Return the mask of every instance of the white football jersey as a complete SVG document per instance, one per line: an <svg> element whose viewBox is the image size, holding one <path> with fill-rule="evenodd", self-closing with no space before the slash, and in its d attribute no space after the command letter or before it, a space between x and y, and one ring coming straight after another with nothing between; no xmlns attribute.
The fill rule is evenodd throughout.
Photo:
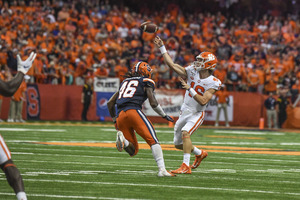
<svg viewBox="0 0 300 200"><path fill-rule="evenodd" d="M199 71L195 70L194 65L189 65L189 66L185 68L187 75L187 84L191 86L198 94L202 94L203 95L207 90L213 88L211 89L219 90L221 86L221 81L212 75L204 79L200 79ZM192 112L200 112L205 110L207 106L207 105L201 106L197 101L193 99L189 92L190 91L186 91L184 99L184 102L181 108L182 111L187 110L191 111Z"/></svg>

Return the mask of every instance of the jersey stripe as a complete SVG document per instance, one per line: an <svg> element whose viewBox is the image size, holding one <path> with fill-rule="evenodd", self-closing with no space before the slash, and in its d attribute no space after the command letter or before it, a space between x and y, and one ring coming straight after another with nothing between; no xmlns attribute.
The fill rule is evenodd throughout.
<svg viewBox="0 0 300 200"><path fill-rule="evenodd" d="M150 82L155 86L155 82L151 79L147 78L145 78L144 77L143 82L149 81Z"/></svg>
<svg viewBox="0 0 300 200"><path fill-rule="evenodd" d="M152 137L156 143L159 143L157 138L156 135L155 131L152 125L142 111L138 110L137 111L138 113L141 117L145 123Z"/></svg>
<svg viewBox="0 0 300 200"><path fill-rule="evenodd" d="M192 135L194 131L196 131L201 124L203 123L204 117L204 111L202 111L202 113L200 117L195 124L191 129L189 132L190 135Z"/></svg>

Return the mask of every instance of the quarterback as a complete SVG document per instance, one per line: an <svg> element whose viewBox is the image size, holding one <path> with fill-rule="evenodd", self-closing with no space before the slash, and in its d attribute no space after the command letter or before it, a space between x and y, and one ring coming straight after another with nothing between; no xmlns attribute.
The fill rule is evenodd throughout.
<svg viewBox="0 0 300 200"><path fill-rule="evenodd" d="M181 77L180 80L184 89L186 89L183 106L182 104L179 118L176 123L174 129L174 142L175 148L182 150L184 154L183 158L183 162L179 168L170 172L177 174L183 173L187 174L191 174L191 169L194 169L198 167L203 159L207 157L207 152L192 145L191 136L203 122L206 108L208 103L213 96L213 95L221 86L221 81L212 75L217 63L217 59L216 56L209 52L203 52L196 56L196 61L185 68L173 62L166 49L162 40L157 35L154 42L161 52L164 58L164 62ZM195 160L191 166L190 164L190 155L192 152L195 156ZM187 79L186 83L182 78Z"/></svg>
<svg viewBox="0 0 300 200"><path fill-rule="evenodd" d="M11 154L2 136L0 134L0 166L4 173L5 173L7 180L9 184L14 190L16 194L18 200L27 200L27 198L26 194L24 190L24 186L22 177L19 171L16 166L13 162L11 158ZM28 71L31 67L34 60L37 54L32 52L28 58L24 61L23 62L18 54L17 57L17 65L18 72L14 78L7 82L0 80L0 94L4 96L12 96L16 91L19 87L23 80L24 76Z"/></svg>

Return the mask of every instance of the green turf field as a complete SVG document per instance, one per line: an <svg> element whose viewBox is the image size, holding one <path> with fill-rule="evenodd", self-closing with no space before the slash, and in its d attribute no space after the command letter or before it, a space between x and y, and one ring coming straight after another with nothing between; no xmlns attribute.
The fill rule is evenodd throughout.
<svg viewBox="0 0 300 200"><path fill-rule="evenodd" d="M110 142L114 147L115 137L115 131L111 125L101 126L97 124L45 124L40 125L32 123L21 125L2 123L0 127L0 131L12 153L12 157L22 174L29 200L68 199L182 199L210 199L214 200L239 199L300 199L300 133L291 133L278 131L274 132L247 130L209 129L204 126L193 134L192 139L196 146L205 147L209 155L195 171L190 175L183 174L176 177L167 177L161 178L157 177L157 167L149 149L141 149L135 157L131 158L124 152L119 152L113 147L100 147ZM176 169L182 164L182 152L171 150L164 150L164 156L167 169ZM0 172L0 200L16 199L13 191L6 182L4 174ZM173 137L172 128L156 128L161 144L172 144ZM62 146L62 144L82 145L95 144L99 147L87 146ZM41 144L37 142L50 142L50 144Z"/></svg>

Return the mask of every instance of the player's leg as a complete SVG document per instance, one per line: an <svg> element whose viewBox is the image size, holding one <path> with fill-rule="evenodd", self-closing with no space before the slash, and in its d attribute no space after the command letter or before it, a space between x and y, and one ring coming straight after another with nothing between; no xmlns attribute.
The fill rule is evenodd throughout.
<svg viewBox="0 0 300 200"><path fill-rule="evenodd" d="M135 130L147 143L151 148L152 152L152 154L157 164L159 170L158 175L159 177L168 176L176 176L165 169L165 165L162 150L157 137L156 138L156 133L154 128L151 122L141 110L135 110L135 112L132 112L132 115L135 116L133 122L132 120L132 124Z"/></svg>
<svg viewBox="0 0 300 200"><path fill-rule="evenodd" d="M138 144L137 139L135 135L134 130L132 126L132 122L131 121L133 120L134 116L131 115L131 110L127 110L126 112L122 111L120 113L117 119L117 125L119 129L118 133L117 131L117 136L116 145L118 150L121 151L124 149L130 156L133 156L137 154L138 150Z"/></svg>
<svg viewBox="0 0 300 200"><path fill-rule="evenodd" d="M193 146L192 149L191 153L195 155L195 159L193 163L190 167L193 169L197 168L200 164L202 160L206 158L208 156L207 152L201 149L199 149L195 146ZM193 124L194 120L197 119L197 120L193 128L189 131L190 135L192 135L199 127L202 123L203 123L204 119L205 112L203 111L204 112L194 114L191 118L191 121L188 122L188 124Z"/></svg>
<svg viewBox="0 0 300 200"><path fill-rule="evenodd" d="M277 118L277 114L276 110L273 110L272 113L273 120L273 124L274 128L276 128L277 130L278 126Z"/></svg>
<svg viewBox="0 0 300 200"><path fill-rule="evenodd" d="M217 108L217 113L216 117L215 126L218 127L219 126L219 122L218 124L221 110L221 105L222 104L218 103Z"/></svg>
<svg viewBox="0 0 300 200"><path fill-rule="evenodd" d="M197 158L197 157L201 156L202 152L202 150L198 149L199 148L193 146L192 143L190 136L194 133L193 132L197 130L199 126L203 123L204 117L204 112L199 112L201 113L196 113L185 116L189 119L187 119L187 123L185 125L182 129L183 153L184 151L183 161L182 165L176 170L171 171L174 173L185 173L189 174L191 173L191 169L189 165L190 161L190 154L193 153L196 155L196 162Z"/></svg>
<svg viewBox="0 0 300 200"><path fill-rule="evenodd" d="M178 119L175 124L174 129L174 140L173 138L174 145L176 149L183 150L183 144L182 135L182 131L181 131L184 126L185 125L187 121L188 115L187 115L180 113L180 115Z"/></svg>
<svg viewBox="0 0 300 200"><path fill-rule="evenodd" d="M187 140L190 136L188 132L187 131L183 131L185 126L188 120L192 115L192 113L188 112L190 113L181 113L178 120L177 121L174 128L174 142L175 148L182 150L183 150L184 154L183 162L181 166L176 170L173 170L170 172L175 173L186 173L190 174L191 172L191 170L188 163L190 158L191 148L188 153L189 154L186 154L188 147L189 149L191 145L191 141Z"/></svg>
<svg viewBox="0 0 300 200"><path fill-rule="evenodd" d="M231 126L229 125L228 116L227 107L227 103L224 103L222 104L224 112L225 122L226 127L227 127Z"/></svg>
<svg viewBox="0 0 300 200"><path fill-rule="evenodd" d="M20 200L27 200L26 194L24 190L24 186L23 181L21 175L19 171L11 159L11 155L9 150L4 141L1 135L0 136L0 166L4 173L9 184L13 189L17 196L17 199Z"/></svg>

